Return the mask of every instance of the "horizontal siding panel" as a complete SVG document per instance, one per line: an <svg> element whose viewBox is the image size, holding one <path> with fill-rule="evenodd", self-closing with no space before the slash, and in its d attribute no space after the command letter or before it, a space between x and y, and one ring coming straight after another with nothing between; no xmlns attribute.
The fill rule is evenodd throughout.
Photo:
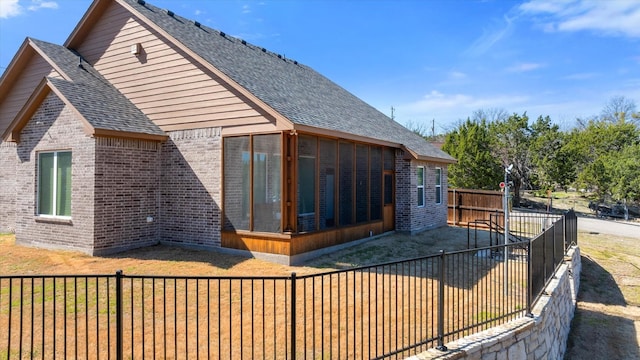
<svg viewBox="0 0 640 360"><path fill-rule="evenodd" d="M184 77L195 78L210 79L211 77L203 73L203 71L188 64L184 63L184 60L173 59L169 61L160 61L152 66L132 66L126 71L117 72L115 68L108 72L102 72L103 76L108 77L112 82L131 81L136 81L145 80L145 82L152 82L159 78L170 79L186 78ZM122 63L126 66L128 64Z"/></svg>
<svg viewBox="0 0 640 360"><path fill-rule="evenodd" d="M168 102L174 104L178 101L184 101L183 98L188 98L190 99L203 97L208 100L216 100L230 98L241 100L225 88L220 85L210 86L206 86L207 84L203 82L204 86L200 86L193 88L189 88L177 91L170 91L170 89L166 89L167 91L161 94L154 93L148 96L139 96L136 101L141 105L148 103Z"/></svg>
<svg viewBox="0 0 640 360"><path fill-rule="evenodd" d="M0 102L0 134L2 134L10 124L18 113L23 107L37 86L45 76L57 77L61 77L59 73L54 70L40 55L36 53L27 64L19 78L12 86L12 88L9 92Z"/></svg>
<svg viewBox="0 0 640 360"><path fill-rule="evenodd" d="M160 126L163 131L170 131L191 129L217 127L222 127L222 135L235 134L246 134L254 132L272 132L278 130L273 122L270 122L265 118L261 116L259 117L252 117L221 120L213 120L198 122L169 124Z"/></svg>
<svg viewBox="0 0 640 360"><path fill-rule="evenodd" d="M120 84L116 85L123 93L134 98L166 93L164 90L171 91L178 91L196 88L206 88L215 86L217 83L213 82L210 80L201 80L197 81L187 78L177 79L171 82L170 87L166 84L155 82L148 84L140 84L130 83L129 86L123 86Z"/></svg>
<svg viewBox="0 0 640 360"><path fill-rule="evenodd" d="M238 116L250 116L259 115L260 113L244 104L234 104L232 105L228 105L211 107L211 106L206 107L190 108L186 106L182 106L176 110L174 106L163 109L153 108L143 109L144 112L151 118L161 117L167 119L174 118L200 116L200 115L207 116L215 116L219 114L241 114Z"/></svg>
<svg viewBox="0 0 640 360"><path fill-rule="evenodd" d="M243 105L245 109L250 109L251 107L236 97L226 97L215 99L209 94L204 93L193 96L185 97L180 94L180 97L173 97L162 100L154 101L138 102L138 106L141 108L153 109L158 112L161 112L167 110L173 111L178 110L184 107L189 107L194 108L198 107L203 108L207 108L231 105Z"/></svg>
<svg viewBox="0 0 640 360"><path fill-rule="evenodd" d="M275 122L268 119L238 96L211 71L196 63L179 49L160 36L140 23L118 4L114 3L106 12L106 16L100 20L79 49L82 54L86 51L95 56L94 67L111 83L164 130L198 128L216 126L230 126L234 128L250 126L257 126L271 132L275 129ZM139 42L144 52L141 58L130 54L130 46Z"/></svg>
<svg viewBox="0 0 640 360"><path fill-rule="evenodd" d="M177 124L190 124L194 125L203 122L215 122L219 126L236 126L245 124L250 125L265 123L273 123L263 116L254 112L246 111L238 111L231 113L205 114L197 116L192 116L187 119L181 118L165 119L154 121L157 125L162 127Z"/></svg>

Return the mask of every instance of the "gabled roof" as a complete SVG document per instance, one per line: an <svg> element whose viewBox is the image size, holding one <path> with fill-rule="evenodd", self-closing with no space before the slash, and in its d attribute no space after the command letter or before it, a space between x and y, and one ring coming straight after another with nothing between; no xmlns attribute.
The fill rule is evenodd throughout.
<svg viewBox="0 0 640 360"><path fill-rule="evenodd" d="M85 123L85 127L90 135L103 135L146 138L160 140L166 138L166 134L132 103L87 63L82 61L81 57L73 51L61 46L30 38L26 42L55 69L63 78L51 77L45 78L35 90L26 104L4 134L5 138L10 137L17 140L18 134L49 90L55 92L64 102L73 107Z"/></svg>
<svg viewBox="0 0 640 360"><path fill-rule="evenodd" d="M428 142L309 67L266 50L156 7L142 0L116 0L134 12L139 19L149 25L160 29L173 41L184 46L277 112L293 123L295 128L302 130L322 129L374 139L403 146L416 158L434 160L444 162L456 162L451 156L432 146ZM84 21L95 15L90 9L104 9L103 0L96 0L81 22L85 26L91 26L91 21ZM77 26L65 45L73 44L75 36L82 32Z"/></svg>

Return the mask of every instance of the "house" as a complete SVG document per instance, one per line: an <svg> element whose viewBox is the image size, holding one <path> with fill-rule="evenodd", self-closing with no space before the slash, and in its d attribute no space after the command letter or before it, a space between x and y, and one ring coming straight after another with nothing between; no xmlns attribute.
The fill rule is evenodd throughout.
<svg viewBox="0 0 640 360"><path fill-rule="evenodd" d="M96 255L162 243L209 249L223 249L273 255L275 259L290 262L300 261L321 249L392 231L414 232L447 225L447 166L455 160L309 67L140 0L95 0L62 47L27 37L0 80L0 188L0 228L15 230L18 244L78 250Z"/></svg>

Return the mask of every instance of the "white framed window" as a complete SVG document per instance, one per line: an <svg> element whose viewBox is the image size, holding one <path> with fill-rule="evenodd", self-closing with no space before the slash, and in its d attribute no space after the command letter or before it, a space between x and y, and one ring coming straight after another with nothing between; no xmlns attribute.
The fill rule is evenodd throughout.
<svg viewBox="0 0 640 360"><path fill-rule="evenodd" d="M53 152L42 152L38 154L38 205L37 214L43 216L47 216L71 218L71 175L72 155L71 151L55 151Z"/></svg>
<svg viewBox="0 0 640 360"><path fill-rule="evenodd" d="M442 169L440 168L436 168L435 171L436 178L435 181L435 200L436 204L441 204L442 202Z"/></svg>
<svg viewBox="0 0 640 360"><path fill-rule="evenodd" d="M424 207L425 205L425 170L424 166L418 166L417 169L417 203L418 207Z"/></svg>

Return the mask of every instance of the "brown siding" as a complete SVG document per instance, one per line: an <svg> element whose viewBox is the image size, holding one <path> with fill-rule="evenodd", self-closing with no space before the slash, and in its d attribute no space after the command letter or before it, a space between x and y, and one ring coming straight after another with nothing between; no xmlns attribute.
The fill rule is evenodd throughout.
<svg viewBox="0 0 640 360"><path fill-rule="evenodd" d="M237 129L258 125L265 131L275 131L275 121L264 116L213 73L199 64L191 57L173 45L152 29L143 25L124 8L117 3L113 3L87 36L78 50L102 75L124 94L153 121L166 131L186 129L217 127L232 127L234 132L250 131ZM130 53L130 47L139 42L143 48L140 56L135 56Z"/></svg>
<svg viewBox="0 0 640 360"><path fill-rule="evenodd" d="M25 66L18 80L13 85L5 97L0 100L0 136L7 128L32 94L37 85L42 81L45 76L61 77L39 54L34 54ZM26 51L34 51L30 49Z"/></svg>

